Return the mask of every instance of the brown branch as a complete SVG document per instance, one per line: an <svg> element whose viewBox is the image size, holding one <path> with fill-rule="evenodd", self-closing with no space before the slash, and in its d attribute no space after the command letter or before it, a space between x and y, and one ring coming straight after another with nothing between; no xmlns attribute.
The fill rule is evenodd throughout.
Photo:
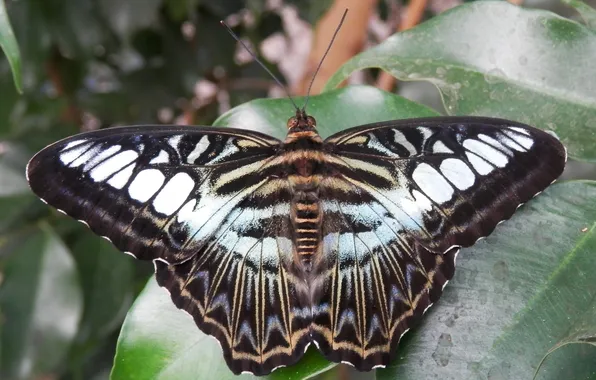
<svg viewBox="0 0 596 380"><path fill-rule="evenodd" d="M293 90L296 95L305 95L313 74L331 39L345 10L349 10L345 23L318 74L313 84L311 93L316 94L320 93L326 82L339 67L350 58L361 51L366 39L369 21L378 0L335 0L331 7L316 25L313 38L313 44L304 75Z"/></svg>
<svg viewBox="0 0 596 380"><path fill-rule="evenodd" d="M417 25L421 21L427 4L427 0L411 0L405 12L405 16L399 25L398 31L405 31ZM382 71L376 83L376 87L386 91L393 91L397 79L387 72Z"/></svg>

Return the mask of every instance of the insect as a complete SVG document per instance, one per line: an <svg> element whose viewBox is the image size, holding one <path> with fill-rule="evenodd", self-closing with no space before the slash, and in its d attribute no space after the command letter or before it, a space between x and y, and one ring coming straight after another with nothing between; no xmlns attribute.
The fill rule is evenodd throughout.
<svg viewBox="0 0 596 380"><path fill-rule="evenodd" d="M479 238L489 235L500 221L510 218L516 209L557 179L564 169L567 151L555 137L538 129L508 120L479 117L448 117L389 121L352 128L322 139L317 132L316 120L299 107L287 123L287 137L282 141L258 132L227 128L172 126L143 126L112 128L79 134L48 146L32 158L26 171L32 191L48 204L87 224L94 232L111 240L118 248L142 260L154 260L158 284L168 290L175 305L191 314L200 329L220 341L226 362L234 373L250 372L259 376L298 361L312 342L329 361L349 363L363 371L388 365L402 336L440 296L445 285L453 276L458 249L473 245Z"/></svg>

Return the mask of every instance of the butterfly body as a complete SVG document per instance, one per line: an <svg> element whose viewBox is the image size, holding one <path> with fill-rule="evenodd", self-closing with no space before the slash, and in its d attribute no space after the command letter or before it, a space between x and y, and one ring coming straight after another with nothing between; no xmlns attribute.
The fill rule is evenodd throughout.
<svg viewBox="0 0 596 380"><path fill-rule="evenodd" d="M290 211L293 233L293 238L296 248L295 256L304 272L310 272L312 268L312 262L319 249L321 238L321 229L322 215L319 202L319 189L320 181L325 174L325 156L323 152L324 143L316 130L316 124L314 118L308 116L303 112L297 111L296 116L288 120L288 134L282 146L282 161L286 164L285 171L291 193Z"/></svg>
<svg viewBox="0 0 596 380"><path fill-rule="evenodd" d="M566 159L565 148L554 136L526 125L501 119L464 117L399 120L354 127L322 140L313 118L300 111L288 123L288 134L284 141L256 132L230 128L159 126L113 128L80 134L48 146L31 159L26 172L32 190L47 203L85 223L99 235L109 238L118 248L144 260L154 260L158 284L168 290L175 306L188 312L201 330L220 341L226 362L234 373L249 372L260 375L298 361L311 342L331 361L350 363L362 371L384 366L395 356L399 339L439 297L454 272L457 252L491 233L499 222L509 218L518 207L553 182L562 172Z"/></svg>

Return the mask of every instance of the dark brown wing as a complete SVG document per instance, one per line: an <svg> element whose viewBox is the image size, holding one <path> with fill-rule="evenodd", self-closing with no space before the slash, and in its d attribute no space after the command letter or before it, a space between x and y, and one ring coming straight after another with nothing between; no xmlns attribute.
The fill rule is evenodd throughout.
<svg viewBox="0 0 596 380"><path fill-rule="evenodd" d="M415 247L409 244L403 231L398 229L399 222L378 202L364 191L342 179L326 179L320 186L323 215L323 247L320 259L315 266L315 278L311 290L313 294L313 340L328 359L337 362L348 362L360 370L369 370L387 365L396 354L398 342L405 332L415 325L429 307L438 300L446 283L452 278L458 249L454 248L440 256L420 247Z"/></svg>
<svg viewBox="0 0 596 380"><path fill-rule="evenodd" d="M553 136L541 130L507 120L469 117L452 117L404 120L364 126L345 131L332 136L325 141L334 161L334 169L337 174L369 194L380 203L396 218L401 228L407 230L413 242L435 252L442 253L454 246L470 246L480 238L489 235L499 222L509 218L520 205L526 202L558 178L565 167L566 153L564 146Z"/></svg>
<svg viewBox="0 0 596 380"><path fill-rule="evenodd" d="M191 256L216 229L226 215L248 194L263 183L268 174L266 165L272 158L279 143L276 139L255 132L227 129L168 126L140 126L136 127L112 128L77 135L48 146L33 157L28 164L27 174L31 190L45 202L70 216L86 223L98 235L107 237L120 249L144 260L160 259L172 263L184 261Z"/></svg>
<svg viewBox="0 0 596 380"><path fill-rule="evenodd" d="M249 372L258 375L268 374L277 367L291 365L300 359L310 341L309 335L311 319L309 300L303 296L307 293L305 281L297 276L292 262L294 249L290 220L289 192L281 179L278 183L271 182L255 191L236 207L193 257L181 264L169 266L162 262L156 262L156 276L159 284L169 290L172 299L178 308L185 310L192 316L202 331L215 337L221 343L226 362L234 373Z"/></svg>

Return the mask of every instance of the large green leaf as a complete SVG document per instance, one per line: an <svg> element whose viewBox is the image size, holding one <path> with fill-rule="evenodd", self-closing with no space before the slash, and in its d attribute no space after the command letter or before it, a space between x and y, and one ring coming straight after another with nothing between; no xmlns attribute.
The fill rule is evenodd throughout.
<svg viewBox="0 0 596 380"><path fill-rule="evenodd" d="M206 378L230 379L235 378L227 368L218 344L200 332L190 317L176 308L165 291L157 287L152 279L127 316L120 338L112 376L112 380L131 379L167 378L192 379L200 375ZM323 136L360 124L391 119L434 115L433 110L371 87L350 87L310 98L309 112L317 118L319 130ZM242 105L225 114L215 124L220 126L239 127L267 132L282 138L286 132L286 121L295 112L288 99L260 99ZM312 348L299 365L281 369L270 375L270 379L303 379L330 368L334 365L328 362ZM305 99L297 100L301 104Z"/></svg>
<svg viewBox="0 0 596 380"><path fill-rule="evenodd" d="M14 82L16 87L19 92L22 92L21 59L17 41L12 29L6 10L4 1L0 1L0 47L6 55L10 64L12 70Z"/></svg>
<svg viewBox="0 0 596 380"><path fill-rule="evenodd" d="M10 242L4 246L5 250L10 247L9 257L2 260L3 283L0 289L0 307L2 311L2 329L0 343L2 352L0 377L8 379L28 379L48 376L56 371L65 357L77 331L83 304L78 275L74 262L68 250L50 228L44 225L40 228L36 228L24 238Z"/></svg>
<svg viewBox="0 0 596 380"><path fill-rule="evenodd" d="M568 148L569 154L578 159L596 161L596 66L593 61L596 56L596 33L580 24L545 11L524 9L504 2L483 1L463 5L436 17L410 30L396 34L377 46L349 60L327 83L327 89L336 87L355 70L378 66L401 80L426 80L436 85L440 91L448 113L454 115L480 115L504 117L555 131Z"/></svg>
<svg viewBox="0 0 596 380"><path fill-rule="evenodd" d="M112 332L121 324L127 309L131 304L133 296L132 292L133 270L134 260L130 257L122 254L109 242L99 238L87 230L73 245L71 250L81 276L81 282L85 303L84 311L79 330L78 341L85 342L103 337Z"/></svg>
<svg viewBox="0 0 596 380"><path fill-rule="evenodd" d="M438 116L436 112L431 109L398 96L368 86L352 86L309 98L307 112L317 119L317 128L322 137L326 137L332 134L348 128L364 124L389 120L419 117ZM257 99L234 108L220 117L215 123L216 126L226 126L254 130L267 133L278 138L284 138L287 132L286 122L296 112L288 99ZM301 107L304 102L304 98L296 98L295 102Z"/></svg>
<svg viewBox="0 0 596 380"><path fill-rule="evenodd" d="M30 156L22 147L7 142L3 142L0 148L0 247L8 237L3 235L11 228L19 225L22 221L23 217L29 209L29 206L36 201L34 196L30 191L24 175L26 164Z"/></svg>

